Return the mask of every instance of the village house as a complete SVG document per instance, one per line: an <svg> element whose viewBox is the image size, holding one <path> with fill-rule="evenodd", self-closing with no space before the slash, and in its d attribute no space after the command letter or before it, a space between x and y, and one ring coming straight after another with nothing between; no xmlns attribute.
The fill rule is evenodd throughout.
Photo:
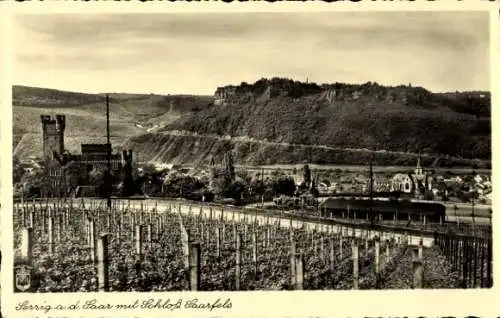
<svg viewBox="0 0 500 318"><path fill-rule="evenodd" d="M433 187L433 178L430 172L426 171L425 172L421 166L420 159L419 157L416 168L413 173L399 173L394 175L391 181L391 192L401 192L415 195L415 197L420 197L424 195L428 191L432 191Z"/></svg>

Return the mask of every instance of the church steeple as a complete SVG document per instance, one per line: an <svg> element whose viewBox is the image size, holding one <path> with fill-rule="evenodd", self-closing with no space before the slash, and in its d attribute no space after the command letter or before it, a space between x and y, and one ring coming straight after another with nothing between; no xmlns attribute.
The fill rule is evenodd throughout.
<svg viewBox="0 0 500 318"><path fill-rule="evenodd" d="M423 170L421 166L421 157L419 156L416 169L415 168L415 173L418 177L419 176L423 175Z"/></svg>

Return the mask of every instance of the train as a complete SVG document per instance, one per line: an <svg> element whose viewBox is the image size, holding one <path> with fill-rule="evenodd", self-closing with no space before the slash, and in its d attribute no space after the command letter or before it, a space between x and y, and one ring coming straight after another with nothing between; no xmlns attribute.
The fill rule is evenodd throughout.
<svg viewBox="0 0 500 318"><path fill-rule="evenodd" d="M446 218L446 205L437 202L409 200L407 199L398 199L374 198L373 200L365 197L360 198L338 197L328 198L318 206L322 217L343 217L361 219L367 219L371 210L376 218L380 220L412 220L421 221L425 218L426 222L444 222Z"/></svg>

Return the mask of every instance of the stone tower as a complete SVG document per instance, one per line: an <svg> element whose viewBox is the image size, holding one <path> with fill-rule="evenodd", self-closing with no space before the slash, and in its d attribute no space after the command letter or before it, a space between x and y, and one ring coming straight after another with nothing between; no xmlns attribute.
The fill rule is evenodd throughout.
<svg viewBox="0 0 500 318"><path fill-rule="evenodd" d="M54 153L58 154L62 154L64 151L64 143L65 121L65 115L57 115L53 117L49 115L41 115L42 129L43 155L45 159L52 160L54 157Z"/></svg>
<svg viewBox="0 0 500 318"><path fill-rule="evenodd" d="M125 178L132 178L133 168L133 154L132 150L128 149L129 150L123 150L122 153L122 177Z"/></svg>
<svg viewBox="0 0 500 318"><path fill-rule="evenodd" d="M121 195L126 196L131 196L137 193L136 185L133 179L133 153L131 149L127 150L122 150L122 173L121 177L123 186L121 191Z"/></svg>

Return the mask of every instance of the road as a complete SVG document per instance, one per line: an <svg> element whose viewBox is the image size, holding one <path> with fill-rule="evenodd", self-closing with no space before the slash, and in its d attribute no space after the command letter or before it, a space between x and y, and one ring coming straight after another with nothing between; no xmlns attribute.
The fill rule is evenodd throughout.
<svg viewBox="0 0 500 318"><path fill-rule="evenodd" d="M195 132L187 131L163 131L155 133L172 136L186 136L216 140L227 140L239 142L244 142L260 144L271 146L286 147L294 147L308 149L317 149L337 151L345 151L371 153L376 153L398 155L413 156L417 160L419 156L426 156L426 154L413 153L400 151L378 150L372 150L364 148L348 148L323 145L298 144L294 143L280 142L258 139L246 136L224 136L213 134L199 134ZM368 166L326 165L317 165L310 163L312 170L317 170L334 169L339 168L344 170L347 169L357 171L366 171ZM287 170L298 169L302 168L303 164L297 165L283 165L262 166L237 166L238 168L250 170L256 169L277 170L275 169ZM387 167L377 166L379 167L373 167L375 172L382 171L406 171L408 167L397 166ZM452 171L462 173L469 173L473 170L470 168L444 168L436 167L435 170ZM478 169L477 172L489 174L492 171L489 169ZM479 160L478 161L483 162L486 160ZM451 159L459 159L457 158L450 158ZM434 157L437 155L430 155Z"/></svg>

